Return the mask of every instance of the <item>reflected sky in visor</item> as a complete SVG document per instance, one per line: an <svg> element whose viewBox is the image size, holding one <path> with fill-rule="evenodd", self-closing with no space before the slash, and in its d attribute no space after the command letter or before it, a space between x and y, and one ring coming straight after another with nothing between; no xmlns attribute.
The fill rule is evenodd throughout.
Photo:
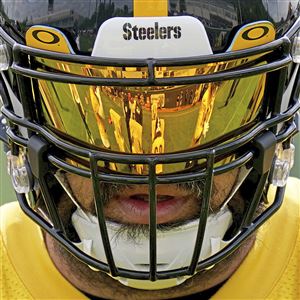
<svg viewBox="0 0 300 300"><path fill-rule="evenodd" d="M245 78L211 83L174 86L128 87L118 86L91 86L62 83L38 80L46 126L54 128L59 132L81 142L90 144L98 148L107 149L118 152L148 154L153 153L167 153L191 149L221 138L256 119L264 98L266 74ZM119 77L144 78L148 71L135 68L93 67L88 65L76 66L61 62L55 62L56 69L69 73L75 73L87 76ZM250 62L246 59L235 62L209 64L204 66L176 67L161 67L156 69L156 77L178 77L214 73ZM47 61L47 65L53 67L54 62Z"/></svg>

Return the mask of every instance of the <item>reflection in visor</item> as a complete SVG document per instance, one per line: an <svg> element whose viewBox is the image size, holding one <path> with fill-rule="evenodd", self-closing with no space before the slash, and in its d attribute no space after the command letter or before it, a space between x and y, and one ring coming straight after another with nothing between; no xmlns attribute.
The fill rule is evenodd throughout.
<svg viewBox="0 0 300 300"><path fill-rule="evenodd" d="M266 75L262 74L251 77L217 82L174 86L150 86L146 87L116 86L90 86L75 84L70 84L38 80L42 100L43 112L47 126L53 128L58 132L82 143L99 148L123 153L144 154L155 154L175 152L194 148L218 140L248 124L256 119L261 108L265 91ZM82 66L66 63L47 60L46 64L65 73L74 73L91 77L100 76L115 78L143 78L147 76L146 70L142 68ZM181 77L215 73L253 62L257 56L247 59L198 66L180 67L156 67L156 77ZM137 174L144 174L144 166L135 164L134 168ZM166 166L156 165L156 172L161 174ZM118 170L117 166L112 164L111 169Z"/></svg>

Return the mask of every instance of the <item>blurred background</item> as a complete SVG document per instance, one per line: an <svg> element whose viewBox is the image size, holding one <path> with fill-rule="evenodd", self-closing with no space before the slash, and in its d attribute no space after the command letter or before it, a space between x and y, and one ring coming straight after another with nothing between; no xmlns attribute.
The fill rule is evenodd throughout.
<svg viewBox="0 0 300 300"><path fill-rule="evenodd" d="M11 181L8 175L7 174L6 159L6 155L3 150L3 146L0 141L0 204L2 204L6 202L15 201L16 197L14 191L12 187ZM298 134L295 138L295 145L296 149L295 156L295 164L292 170L291 175L300 178L300 134Z"/></svg>

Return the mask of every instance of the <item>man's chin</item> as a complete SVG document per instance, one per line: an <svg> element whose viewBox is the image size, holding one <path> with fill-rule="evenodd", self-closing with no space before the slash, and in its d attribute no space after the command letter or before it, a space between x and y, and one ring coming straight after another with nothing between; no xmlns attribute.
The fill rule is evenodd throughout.
<svg viewBox="0 0 300 300"><path fill-rule="evenodd" d="M71 254L50 235L46 233L45 238L46 247L53 262L62 275L78 289L90 295L107 299L126 299L130 300L143 298L150 299L168 299L185 296L202 292L219 285L230 277L242 262L252 247L255 240L255 236L250 236L235 252L212 268L196 274L191 278L177 286L165 289L152 291L146 290L138 290L125 286L105 273L93 270L84 263L80 261Z"/></svg>

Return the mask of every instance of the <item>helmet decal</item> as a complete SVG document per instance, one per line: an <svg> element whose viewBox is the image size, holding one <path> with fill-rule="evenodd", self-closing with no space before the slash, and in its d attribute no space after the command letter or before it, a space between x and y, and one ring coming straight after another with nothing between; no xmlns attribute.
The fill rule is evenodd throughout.
<svg viewBox="0 0 300 300"><path fill-rule="evenodd" d="M242 27L236 34L228 50L226 51L234 51L253 47L269 43L275 39L275 34L276 34L274 26L271 22L265 21L259 21L261 22L256 22L248 24Z"/></svg>
<svg viewBox="0 0 300 300"><path fill-rule="evenodd" d="M64 34L60 30L46 26L31 26L27 31L25 36L26 42L28 46L40 49L45 50L63 53L74 53L74 52L68 40Z"/></svg>
<svg viewBox="0 0 300 300"><path fill-rule="evenodd" d="M160 58L183 57L198 55L205 55L212 54L212 50L210 44L204 25L200 21L193 17L187 16L178 16L176 17L156 17L126 18L113 18L103 23L99 29L92 53L92 56L104 57L127 58Z"/></svg>

